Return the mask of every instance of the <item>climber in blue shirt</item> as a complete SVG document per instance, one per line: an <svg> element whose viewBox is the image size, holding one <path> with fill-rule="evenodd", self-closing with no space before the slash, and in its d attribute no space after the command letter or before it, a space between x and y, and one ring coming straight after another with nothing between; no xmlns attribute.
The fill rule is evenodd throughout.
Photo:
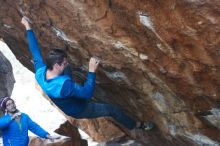
<svg viewBox="0 0 220 146"><path fill-rule="evenodd" d="M88 100L92 98L95 86L96 70L99 64L99 60L95 58L91 58L89 62L89 71L86 82L82 85L75 82L72 78L72 74L68 73L66 75L65 71L68 66L67 56L66 52L61 49L51 49L46 56L44 63L37 41L28 21L28 17L23 17L21 23L25 26L29 48L33 58L34 64L35 73L35 77L37 81L43 90L50 98L64 113L77 119L88 118L88 119L100 117L109 116L127 128L131 130L138 126L145 127L146 129L150 129L149 127L143 126L143 123L137 122L122 112L120 108L114 105L109 104L97 103Z"/></svg>
<svg viewBox="0 0 220 146"><path fill-rule="evenodd" d="M35 134L42 138L46 138L51 140L55 139L51 136L50 136L48 132L47 132L38 125L38 124L31 120L31 119L27 114L19 112L17 109L13 99L12 99L8 97L4 97L0 99L0 106L3 111L6 114L1 117L0 118L0 128L2 132L4 146L28 146L29 140L28 134L28 130L32 131Z"/></svg>

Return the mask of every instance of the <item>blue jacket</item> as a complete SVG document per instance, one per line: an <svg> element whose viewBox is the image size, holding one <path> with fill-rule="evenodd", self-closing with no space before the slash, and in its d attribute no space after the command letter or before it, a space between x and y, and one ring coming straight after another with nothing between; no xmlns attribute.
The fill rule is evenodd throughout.
<svg viewBox="0 0 220 146"><path fill-rule="evenodd" d="M88 72L87 81L85 82L83 86L75 82L70 76L66 75L60 75L52 79L47 80L46 77L46 73L47 69L46 66L43 61L39 46L36 39L33 31L28 29L27 33L27 37L29 46L29 49L33 57L35 73L35 77L37 81L43 90L60 109L66 114L70 116L76 117L84 110L87 105L87 99L91 99L92 98L95 86L95 80L96 76L95 73Z"/></svg>
<svg viewBox="0 0 220 146"><path fill-rule="evenodd" d="M14 120L12 120L10 115L7 114L0 118L0 128L2 131L3 138L3 142L4 146L28 146L29 140L28 134L28 130L32 131L35 134L41 137L41 138L45 138L47 134L49 133L44 130L37 124L33 121L32 121L28 115L24 113L21 114L20 122L18 122Z"/></svg>

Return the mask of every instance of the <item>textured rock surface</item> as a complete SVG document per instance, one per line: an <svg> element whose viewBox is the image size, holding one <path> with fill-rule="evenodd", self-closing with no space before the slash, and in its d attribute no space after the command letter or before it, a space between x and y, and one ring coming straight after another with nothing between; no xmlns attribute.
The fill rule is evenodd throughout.
<svg viewBox="0 0 220 146"><path fill-rule="evenodd" d="M49 140L43 139L36 137L31 137L30 140L29 146L87 146L87 142L86 140L82 140L79 133L77 128L72 126L69 122L66 122L60 126L55 132L62 135L68 136L69 137L60 136L62 137L58 139L53 142L52 142Z"/></svg>
<svg viewBox="0 0 220 146"><path fill-rule="evenodd" d="M1 51L0 53L0 97L11 96L15 81L13 74L12 67L10 63L7 59L2 53Z"/></svg>
<svg viewBox="0 0 220 146"><path fill-rule="evenodd" d="M61 138L63 139L54 140L56 141L52 142L51 141L46 139L42 139L38 137L30 137L30 141L28 146L72 146L67 144L69 141L69 139ZM81 146L80 144L79 146Z"/></svg>
<svg viewBox="0 0 220 146"><path fill-rule="evenodd" d="M68 142L64 143L63 146L87 146L87 142L86 140L82 140L80 135L78 129L72 125L67 121L68 122L66 122L60 126L57 130L55 130L56 133L67 136L71 138Z"/></svg>
<svg viewBox="0 0 220 146"><path fill-rule="evenodd" d="M25 36L24 29L20 22L22 15L27 15L31 20L44 55L50 47L57 47L67 50L70 57L70 61L76 68L80 66L83 73L79 74L76 70L75 76L80 80L84 80L87 67L88 58L92 56L98 56L102 61L101 66L97 75L97 81L96 92L94 96L96 101L108 102L116 104L120 106L138 120L146 120L150 119L158 125L157 129L146 134L145 137L151 145L193 145L200 144L217 145L220 141L219 126L218 122L210 122L210 116L214 115L216 121L219 116L219 112L212 111L219 111L220 101L220 16L220 0L186 0L178 1L174 0L158 1L154 0L150 1L144 0L128 1L118 0L65 0L61 1L55 0L49 0L45 1L41 0L30 1L26 0L15 1L11 0L0 0L0 35L9 46L18 59L27 67L33 71L31 57L28 51ZM101 135L109 132L101 130L97 132ZM92 137L93 135L88 128L88 132ZM109 140L108 136L105 141Z"/></svg>

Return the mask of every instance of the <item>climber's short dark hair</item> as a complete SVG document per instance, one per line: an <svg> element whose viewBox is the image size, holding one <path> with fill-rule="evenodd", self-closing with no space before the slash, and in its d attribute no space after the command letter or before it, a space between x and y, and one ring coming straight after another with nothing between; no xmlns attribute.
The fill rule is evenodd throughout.
<svg viewBox="0 0 220 146"><path fill-rule="evenodd" d="M47 69L51 70L53 69L53 65L57 63L57 64L61 65L65 58L67 58L67 55L65 51L61 49L51 49L47 54L45 60L47 68Z"/></svg>

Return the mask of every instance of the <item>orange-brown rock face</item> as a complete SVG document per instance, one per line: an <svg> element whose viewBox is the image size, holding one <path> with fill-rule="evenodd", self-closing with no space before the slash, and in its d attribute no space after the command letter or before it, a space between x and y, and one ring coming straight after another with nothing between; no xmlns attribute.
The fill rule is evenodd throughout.
<svg viewBox="0 0 220 146"><path fill-rule="evenodd" d="M25 0L16 1L12 0L0 0L0 35L5 41L20 61L29 68L32 69L31 57L27 45L23 26L20 24L21 16L25 15L31 19L34 31L35 31L44 55L52 47L57 47L67 50L72 64L76 67L81 66L82 74L73 74L83 81L88 63L88 59L92 56L97 56L102 60L101 65L97 74L97 84L94 98L98 101L113 103L118 105L128 112L136 119L140 121L150 119L156 123L158 127L154 131L147 133L146 137L152 145L183 145L189 142L191 145L202 144L218 145L220 141L219 127L220 83L220 0L184 0L180 1L174 0L159 1L153 0L125 0L65 0L61 1L57 0L50 0L46 1L40 0L31 1ZM98 132L102 134L103 130Z"/></svg>

